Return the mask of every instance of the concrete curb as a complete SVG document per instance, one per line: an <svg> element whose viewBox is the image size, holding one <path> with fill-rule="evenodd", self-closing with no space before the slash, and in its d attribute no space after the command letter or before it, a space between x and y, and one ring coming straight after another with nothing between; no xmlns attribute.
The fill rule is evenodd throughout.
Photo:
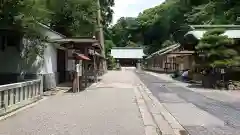
<svg viewBox="0 0 240 135"><path fill-rule="evenodd" d="M162 134L158 132L159 130L158 126L157 125L154 121L152 116L145 102L144 98L138 88L134 88L134 90L136 98L137 103L139 108L139 112L141 113L142 119L144 124L145 132L146 135L160 135Z"/></svg>
<svg viewBox="0 0 240 135"><path fill-rule="evenodd" d="M163 104L161 104L158 100L145 85L138 77L140 83L140 87L142 87L138 90L140 90L142 94L144 99L146 99L146 103L149 108L151 114L153 119L157 125L157 126L161 132L161 135L188 135L187 131L183 128L181 124L176 120L166 108Z"/></svg>
<svg viewBox="0 0 240 135"><path fill-rule="evenodd" d="M87 89L92 89L97 87L101 82L101 81L94 83L90 85Z"/></svg>
<svg viewBox="0 0 240 135"><path fill-rule="evenodd" d="M102 75L104 76L99 77L100 80L96 82L92 83L89 87L86 88L86 91L88 89L92 89L96 88L101 84L103 79L102 78L107 74ZM100 79L100 78L101 78L102 79Z"/></svg>

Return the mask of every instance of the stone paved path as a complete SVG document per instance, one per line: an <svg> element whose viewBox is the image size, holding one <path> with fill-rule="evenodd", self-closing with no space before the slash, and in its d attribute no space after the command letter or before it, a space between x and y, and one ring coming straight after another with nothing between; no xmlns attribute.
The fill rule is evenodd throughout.
<svg viewBox="0 0 240 135"><path fill-rule="evenodd" d="M166 79L162 79L158 77L148 74L144 72L139 72L141 73L137 73L140 78L143 82L150 90L153 94L166 108L191 135L240 135L240 109L239 107L240 101L234 100L234 102L226 95L217 93L215 94L211 93L211 96L205 92L199 92L185 88L175 84L175 82ZM232 96L232 99L236 99L239 98ZM219 97L220 94L223 97Z"/></svg>
<svg viewBox="0 0 240 135"><path fill-rule="evenodd" d="M21 112L0 122L0 135L144 135L144 128L140 113L136 104L133 88L135 84L134 75L132 72L126 71L122 72L118 71L111 71L103 77L102 83L99 84L87 90L77 94L67 93L55 96L48 99L27 110Z"/></svg>

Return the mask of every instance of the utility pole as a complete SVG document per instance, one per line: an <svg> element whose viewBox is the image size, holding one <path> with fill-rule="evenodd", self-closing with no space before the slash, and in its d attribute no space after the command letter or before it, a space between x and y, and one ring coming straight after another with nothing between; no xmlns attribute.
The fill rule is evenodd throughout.
<svg viewBox="0 0 240 135"><path fill-rule="evenodd" d="M103 27L102 22L101 9L100 0L97 0L97 8L98 6L97 15L97 23L98 27L97 32L97 37L99 38L97 38L100 42L102 48L101 52L103 57L104 57L104 60L102 61L103 67L104 72L106 72L107 68L105 57L106 57L105 54L105 47L104 40Z"/></svg>

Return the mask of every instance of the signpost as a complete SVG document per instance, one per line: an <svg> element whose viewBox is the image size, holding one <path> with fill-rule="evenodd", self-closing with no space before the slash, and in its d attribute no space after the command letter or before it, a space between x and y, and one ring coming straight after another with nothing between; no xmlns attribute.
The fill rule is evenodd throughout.
<svg viewBox="0 0 240 135"><path fill-rule="evenodd" d="M223 69L221 69L221 74L225 74L225 70Z"/></svg>
<svg viewBox="0 0 240 135"><path fill-rule="evenodd" d="M77 64L76 62L75 68L76 74L75 72L75 77L76 85L75 92L79 92L81 88L82 83L81 85L82 78L81 80L82 74L82 60L79 60Z"/></svg>
<svg viewBox="0 0 240 135"><path fill-rule="evenodd" d="M225 69L223 68L221 68L220 71L223 83L224 83L224 87L226 87L225 84Z"/></svg>
<svg viewBox="0 0 240 135"><path fill-rule="evenodd" d="M76 59L75 72L75 78L74 76L75 80L74 78L75 82L74 85L75 83L74 92L79 92L79 88L80 90L79 85L79 75L78 77L79 71L79 64L77 64L77 60Z"/></svg>
<svg viewBox="0 0 240 135"><path fill-rule="evenodd" d="M79 64L77 64L77 67L76 67L78 75L80 78L82 75L82 59L81 61L80 59Z"/></svg>

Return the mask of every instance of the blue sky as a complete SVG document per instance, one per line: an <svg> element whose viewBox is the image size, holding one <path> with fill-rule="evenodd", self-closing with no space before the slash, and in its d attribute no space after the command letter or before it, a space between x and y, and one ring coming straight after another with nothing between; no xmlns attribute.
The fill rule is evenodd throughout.
<svg viewBox="0 0 240 135"><path fill-rule="evenodd" d="M162 3L165 0L115 0L115 7L112 9L114 9L113 24L115 24L117 20L121 17L134 17L138 16L138 14L146 9L156 6Z"/></svg>

